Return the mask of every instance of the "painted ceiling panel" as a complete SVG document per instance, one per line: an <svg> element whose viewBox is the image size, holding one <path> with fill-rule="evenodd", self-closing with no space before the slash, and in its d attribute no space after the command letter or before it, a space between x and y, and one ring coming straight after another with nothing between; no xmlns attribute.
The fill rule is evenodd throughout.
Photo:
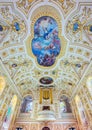
<svg viewBox="0 0 92 130"><path fill-rule="evenodd" d="M85 82L84 76L92 75L92 69L91 65L92 59L92 3L90 0L86 1L72 0L38 0L40 1L32 0L10 0L4 1L6 0L1 0L0 3L0 62L0 74L6 73L7 80L8 82L8 78L12 83L13 89L15 89L18 94L22 96L32 91L35 92L42 83L46 86L50 86L48 85L47 81L52 83L50 84L54 86L55 91L61 91L65 93L69 92L69 96L73 96L75 92L79 87L81 83L82 86Z"/></svg>

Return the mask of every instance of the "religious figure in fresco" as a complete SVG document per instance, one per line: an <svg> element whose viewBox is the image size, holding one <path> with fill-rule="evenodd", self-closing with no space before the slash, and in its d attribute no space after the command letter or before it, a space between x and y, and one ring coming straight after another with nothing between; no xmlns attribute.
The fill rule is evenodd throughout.
<svg viewBox="0 0 92 130"><path fill-rule="evenodd" d="M40 83L43 84L49 84L53 83L53 79L50 77L43 77L40 79Z"/></svg>
<svg viewBox="0 0 92 130"><path fill-rule="evenodd" d="M50 66L54 64L55 62L56 56L58 56L60 52L61 48L60 40L58 36L58 26L56 22L53 18L46 16L42 16L44 17L39 18L36 22L34 26L34 38L32 40L32 50L33 54L37 57L38 64L39 64L43 66Z"/></svg>

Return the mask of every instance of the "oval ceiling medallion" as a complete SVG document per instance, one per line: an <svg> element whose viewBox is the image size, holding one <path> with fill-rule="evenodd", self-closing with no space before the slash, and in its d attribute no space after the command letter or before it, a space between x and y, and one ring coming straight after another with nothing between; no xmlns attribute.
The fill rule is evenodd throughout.
<svg viewBox="0 0 92 130"><path fill-rule="evenodd" d="M43 16L39 18L34 25L34 38L32 40L32 51L35 56L36 56L38 64L44 66L49 67L47 66L52 66L55 62L57 56L59 55L61 48L60 38L58 36L58 26L56 20L51 17L47 16Z"/></svg>
<svg viewBox="0 0 92 130"><path fill-rule="evenodd" d="M49 84L53 83L53 79L49 77L42 77L40 80L41 85L42 84L46 84L44 85Z"/></svg>

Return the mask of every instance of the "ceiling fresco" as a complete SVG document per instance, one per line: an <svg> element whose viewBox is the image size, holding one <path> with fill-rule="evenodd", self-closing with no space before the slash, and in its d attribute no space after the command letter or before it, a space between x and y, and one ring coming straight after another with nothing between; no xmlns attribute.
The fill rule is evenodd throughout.
<svg viewBox="0 0 92 130"><path fill-rule="evenodd" d="M88 0L86 5L86 0L38 0L40 1L34 0L0 0L0 75L3 75L7 81L7 84L12 84L11 88L15 90L18 94L20 98L27 94L30 94L32 90L34 96L35 95L38 96L38 89L40 85L47 86L54 85L54 91L53 95L58 97L57 93L63 93L68 95L68 96L73 98L74 94L78 91L79 87L83 86L86 82L85 78L92 74L92 1Z"/></svg>
<svg viewBox="0 0 92 130"><path fill-rule="evenodd" d="M53 83L53 79L49 77L43 77L40 79L40 83L43 84L48 84L46 85Z"/></svg>
<svg viewBox="0 0 92 130"><path fill-rule="evenodd" d="M59 55L61 49L60 40L58 36L58 26L56 22L53 18L46 16L42 16L44 17L39 18L36 22L34 26L34 38L32 40L32 50L33 54L37 57L37 62L41 65L46 66L50 66L54 64L56 57L57 56Z"/></svg>

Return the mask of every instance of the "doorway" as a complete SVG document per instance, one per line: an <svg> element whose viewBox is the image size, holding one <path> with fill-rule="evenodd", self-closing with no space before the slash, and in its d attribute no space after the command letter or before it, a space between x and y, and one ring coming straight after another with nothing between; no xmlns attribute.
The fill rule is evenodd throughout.
<svg viewBox="0 0 92 130"><path fill-rule="evenodd" d="M42 130L50 130L50 128L49 127L46 127L42 128Z"/></svg>

